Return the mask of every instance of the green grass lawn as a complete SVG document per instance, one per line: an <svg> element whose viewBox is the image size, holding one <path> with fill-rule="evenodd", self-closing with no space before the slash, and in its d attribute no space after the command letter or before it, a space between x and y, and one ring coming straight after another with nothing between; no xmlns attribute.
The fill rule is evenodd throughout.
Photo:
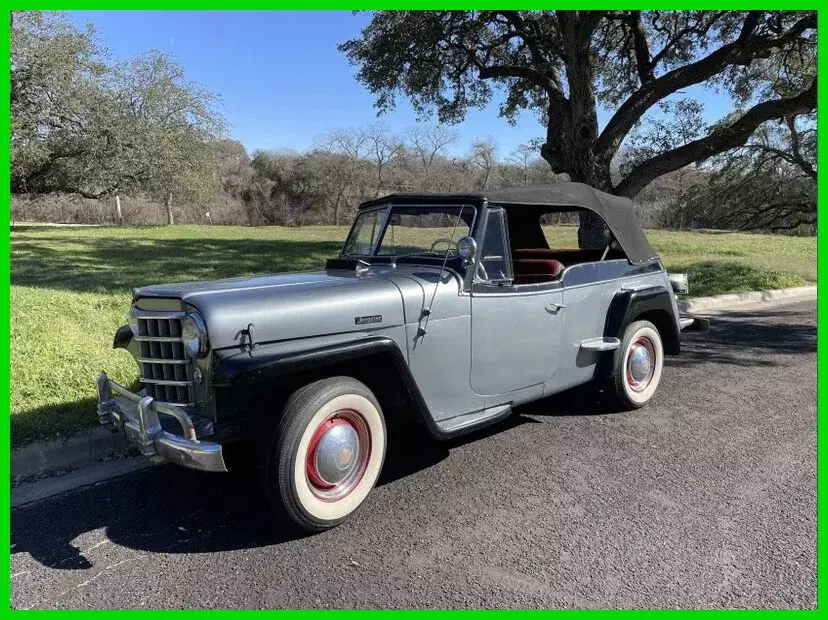
<svg viewBox="0 0 828 620"><path fill-rule="evenodd" d="M321 268L325 259L337 253L346 235L347 227L262 228L205 226L150 227L64 227L18 226L11 234L11 436L12 446L96 423L94 379L103 368L117 381L132 385L137 379L136 366L127 352L111 350L112 335L126 320L132 287L156 283L220 278L260 273ZM648 231L648 236L669 270L689 272L693 296L804 285L816 281L816 239L718 232ZM547 228L551 243L572 244L574 227Z"/></svg>

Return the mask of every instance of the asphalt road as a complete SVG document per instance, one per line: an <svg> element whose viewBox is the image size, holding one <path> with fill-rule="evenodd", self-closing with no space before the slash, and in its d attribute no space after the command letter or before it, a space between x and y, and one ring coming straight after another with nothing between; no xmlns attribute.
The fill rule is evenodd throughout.
<svg viewBox="0 0 828 620"><path fill-rule="evenodd" d="M286 537L272 521L251 476L192 473L166 465L14 510L11 514L11 604L16 608L235 607L527 607L814 607L816 603L816 342L815 301L718 316L709 334L686 336L684 355L670 361L654 403L634 413L606 414L591 392L578 391L536 404L489 431L447 444L432 443L420 433L408 432L391 447L380 486L354 519L333 531L300 539Z"/></svg>

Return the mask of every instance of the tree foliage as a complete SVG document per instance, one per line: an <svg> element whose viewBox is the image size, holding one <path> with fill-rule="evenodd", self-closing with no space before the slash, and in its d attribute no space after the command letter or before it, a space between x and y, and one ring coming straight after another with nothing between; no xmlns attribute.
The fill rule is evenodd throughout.
<svg viewBox="0 0 828 620"><path fill-rule="evenodd" d="M398 96L406 96L420 114L436 113L441 122L460 122L469 108L484 108L499 90L503 95L500 113L513 123L521 110L534 111L547 129L540 153L555 172L617 194L633 197L656 177L745 144L757 128L768 120L812 112L816 105L816 13L791 11L376 11L359 38L342 43L340 49L358 69L357 77L375 96L380 111L392 109ZM694 130L677 135L666 124L632 145L639 157L614 182L610 165L627 139L660 108L670 116L670 105L685 115L697 115L698 102L675 100L677 94L694 85L702 85L728 93L741 113L708 129L696 122ZM603 234L596 234L594 224L583 231L593 242L603 243ZM599 106L612 113L603 129L597 121Z"/></svg>
<svg viewBox="0 0 828 620"><path fill-rule="evenodd" d="M814 119L790 117L781 122L765 123L743 147L728 152L717 157L705 181L696 185L685 203L673 211L673 217L679 216L685 225L710 228L731 228L777 232L798 231L815 235L817 218L816 153L816 129Z"/></svg>
<svg viewBox="0 0 828 620"><path fill-rule="evenodd" d="M13 192L72 192L93 198L120 192L137 192L167 200L174 194L191 203L210 202L218 188L213 144L225 131L215 95L186 79L183 68L166 53L153 51L117 64L109 63L95 41L94 28L81 31L71 26L62 13L16 12L11 19L11 188Z"/></svg>

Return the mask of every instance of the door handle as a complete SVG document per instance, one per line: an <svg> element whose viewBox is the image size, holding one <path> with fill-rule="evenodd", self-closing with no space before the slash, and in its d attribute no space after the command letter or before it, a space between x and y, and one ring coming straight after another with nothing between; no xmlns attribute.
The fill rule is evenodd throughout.
<svg viewBox="0 0 828 620"><path fill-rule="evenodd" d="M554 303L556 302L551 302L546 304L545 308L548 312L552 313L556 313L560 310L566 307L564 304Z"/></svg>

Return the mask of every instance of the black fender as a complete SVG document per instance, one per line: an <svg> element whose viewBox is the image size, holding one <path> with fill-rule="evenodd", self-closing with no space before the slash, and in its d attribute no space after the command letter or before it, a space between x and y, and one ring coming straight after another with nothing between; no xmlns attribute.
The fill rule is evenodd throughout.
<svg viewBox="0 0 828 620"><path fill-rule="evenodd" d="M230 353L216 352L212 370L212 385L220 387L236 387L277 380L291 374L322 368L345 361L350 361L369 356L380 355L391 361L407 392L410 402L432 436L443 441L453 435L440 430L433 418L405 359L396 342L387 337L373 336L351 341L286 353L282 351L268 352L266 345L259 347L251 354L240 354L237 350Z"/></svg>
<svg viewBox="0 0 828 620"><path fill-rule="evenodd" d="M624 331L629 324L644 316L656 325L662 338L665 353L673 355L680 353L680 340L679 331L672 303L671 291L663 286L654 286L636 290L620 290L614 297L610 305L606 319L604 335L608 337L622 338Z"/></svg>

